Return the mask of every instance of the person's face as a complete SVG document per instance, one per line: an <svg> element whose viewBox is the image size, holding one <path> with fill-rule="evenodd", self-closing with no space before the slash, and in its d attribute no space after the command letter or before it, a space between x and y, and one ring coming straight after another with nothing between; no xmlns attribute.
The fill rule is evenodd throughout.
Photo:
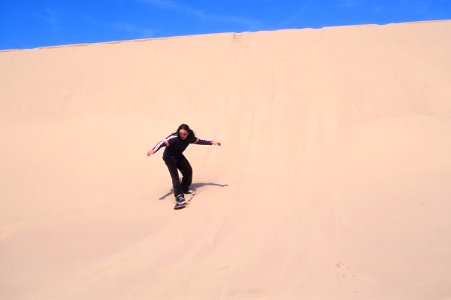
<svg viewBox="0 0 451 300"><path fill-rule="evenodd" d="M183 129L179 130L179 135L182 140L185 140L186 139L188 135L188 131L187 131Z"/></svg>

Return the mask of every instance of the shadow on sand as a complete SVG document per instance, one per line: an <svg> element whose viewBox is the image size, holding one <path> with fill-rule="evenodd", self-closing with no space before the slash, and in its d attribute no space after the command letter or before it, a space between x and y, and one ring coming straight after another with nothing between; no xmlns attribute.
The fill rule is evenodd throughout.
<svg viewBox="0 0 451 300"><path fill-rule="evenodd" d="M207 183L193 183L190 188L196 191L206 186L213 186L222 187L226 187L229 185L227 184ZM163 200L169 196L173 194L172 188L168 193L159 198L159 200Z"/></svg>

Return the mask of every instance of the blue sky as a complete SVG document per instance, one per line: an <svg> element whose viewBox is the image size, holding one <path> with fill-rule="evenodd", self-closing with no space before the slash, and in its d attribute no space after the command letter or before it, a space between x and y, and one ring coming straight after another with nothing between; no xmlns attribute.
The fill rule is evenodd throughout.
<svg viewBox="0 0 451 300"><path fill-rule="evenodd" d="M58 45L112 41L225 32L236 32L304 28L318 28L328 26L366 24L381 24L416 21L451 19L451 0L316 0L285 1L281 0L192 0L188 1L178 0L103 0L99 1L49 0L0 0L0 49L24 49Z"/></svg>

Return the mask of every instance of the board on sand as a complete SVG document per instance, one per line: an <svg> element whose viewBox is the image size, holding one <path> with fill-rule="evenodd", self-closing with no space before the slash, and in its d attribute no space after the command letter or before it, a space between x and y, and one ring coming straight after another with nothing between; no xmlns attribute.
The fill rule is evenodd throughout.
<svg viewBox="0 0 451 300"><path fill-rule="evenodd" d="M175 210L179 210L184 208L189 205L190 202L193 198L195 194L194 190L193 193L188 195L188 198L185 199L185 204L182 204L176 203L174 207Z"/></svg>

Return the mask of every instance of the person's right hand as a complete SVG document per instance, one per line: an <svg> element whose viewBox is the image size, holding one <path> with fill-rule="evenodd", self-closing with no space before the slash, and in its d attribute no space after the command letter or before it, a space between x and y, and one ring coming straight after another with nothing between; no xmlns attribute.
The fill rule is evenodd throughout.
<svg viewBox="0 0 451 300"><path fill-rule="evenodd" d="M153 150L154 149L150 150L147 152L147 156L150 156L154 154L156 152Z"/></svg>

